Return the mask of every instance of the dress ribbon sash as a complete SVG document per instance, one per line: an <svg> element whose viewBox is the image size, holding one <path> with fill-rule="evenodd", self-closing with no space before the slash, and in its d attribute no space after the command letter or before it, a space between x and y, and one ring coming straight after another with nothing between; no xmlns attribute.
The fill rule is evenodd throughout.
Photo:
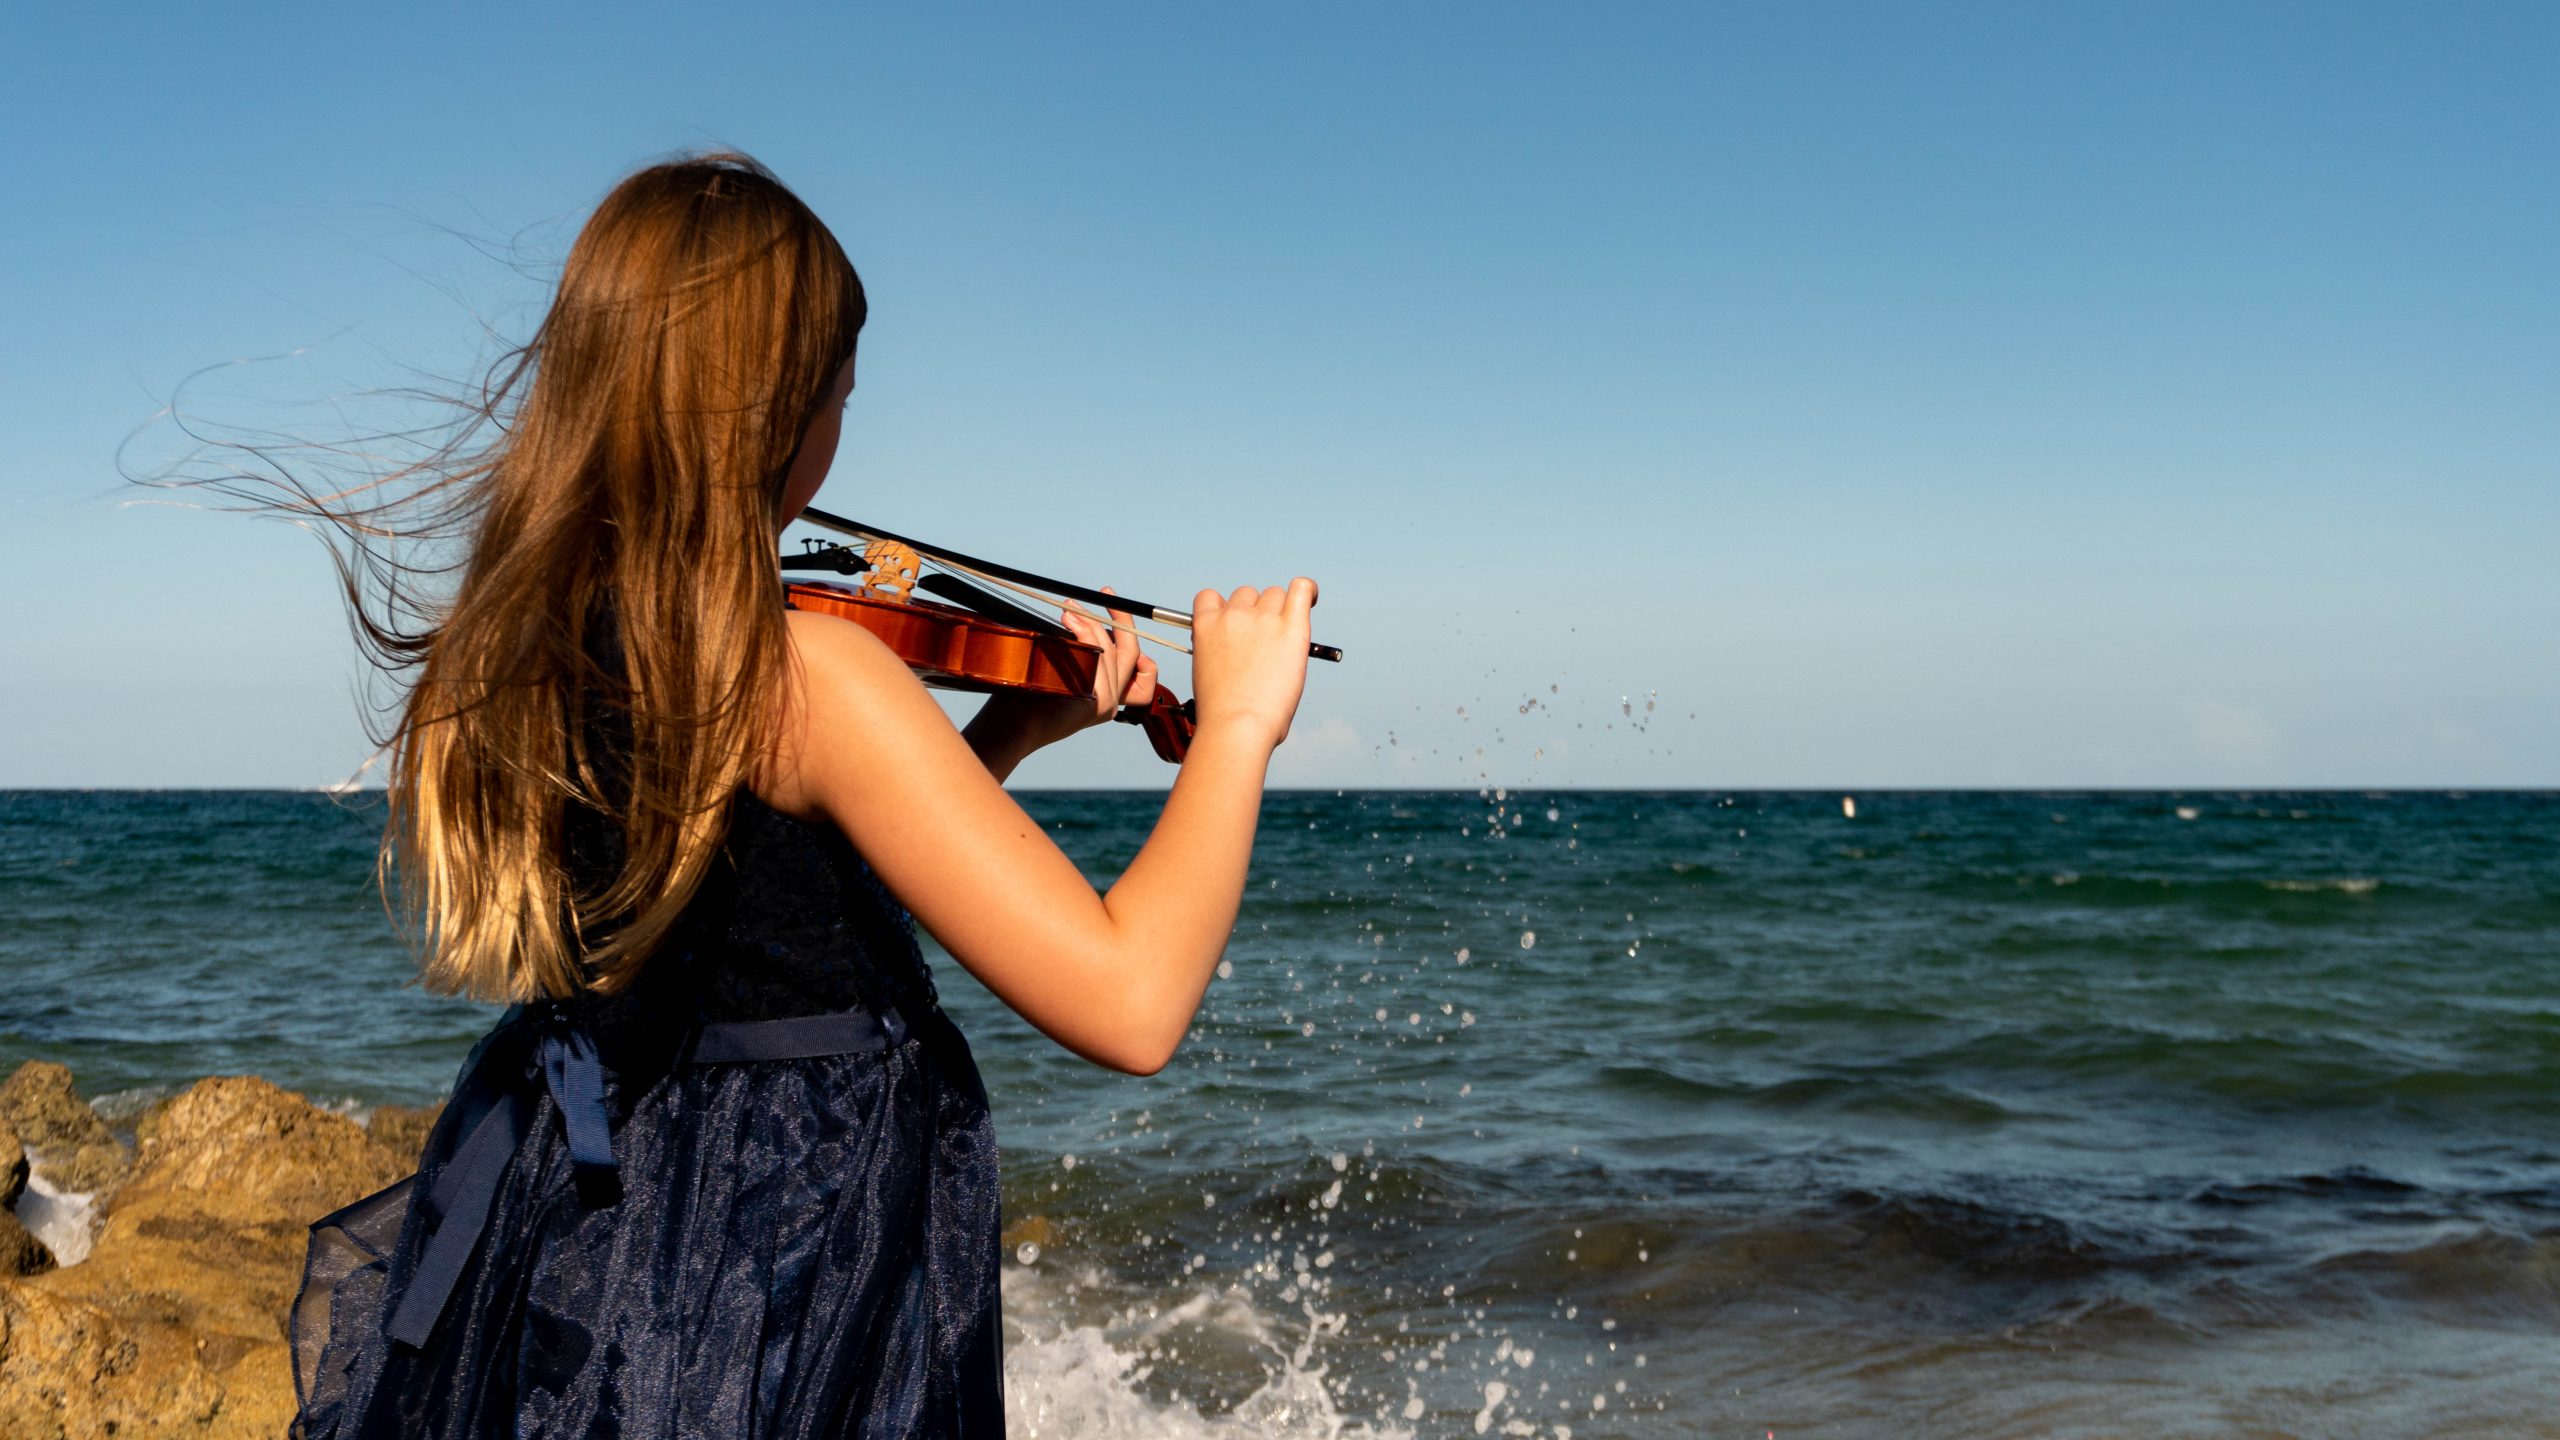
<svg viewBox="0 0 2560 1440"><path fill-rule="evenodd" d="M413 1276L384 1329L392 1340L413 1347L426 1345L480 1242L504 1176L531 1128L539 1099L513 1080L524 1072L522 1041L485 1044L451 1102L468 1129L423 1201L432 1228ZM620 1198L620 1179L605 1096L605 1069L592 1034L560 1007L548 1004L511 1011L499 1028L529 1027L543 1085L561 1118L581 1201L607 1206ZM895 1048L906 1040L910 1026L894 1006L876 1012L854 1010L765 1021L711 1023L697 1027L686 1040L679 1064L754 1063L850 1054Z"/></svg>

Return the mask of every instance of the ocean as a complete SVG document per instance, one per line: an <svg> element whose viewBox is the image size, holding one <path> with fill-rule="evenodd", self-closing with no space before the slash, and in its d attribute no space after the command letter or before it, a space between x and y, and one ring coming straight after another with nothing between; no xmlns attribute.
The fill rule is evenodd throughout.
<svg viewBox="0 0 2560 1440"><path fill-rule="evenodd" d="M1673 792L1274 793L1237 934L1188 1044L1157 1077L1110 1075L1051 1046L937 953L937 982L985 1070L1004 1150L1009 1423L1015 1436L2066 1437L2560 1437L2560 795L2528 793L1858 793ZM336 1107L437 1097L490 1010L421 994L371 883L378 800L290 793L0 793L0 1060L61 1059L112 1119L204 1074L254 1072ZM1035 792L1022 800L1099 883L1135 854L1158 796Z"/></svg>

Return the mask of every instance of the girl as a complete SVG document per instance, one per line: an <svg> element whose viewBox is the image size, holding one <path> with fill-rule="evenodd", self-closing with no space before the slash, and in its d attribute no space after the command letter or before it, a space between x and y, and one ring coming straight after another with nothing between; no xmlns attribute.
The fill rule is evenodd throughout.
<svg viewBox="0 0 2560 1440"><path fill-rule="evenodd" d="M1151 840L1104 896L999 786L1026 754L1151 697L1155 678L1128 628L1068 619L1105 654L1091 702L991 700L962 734L887 648L852 623L786 610L775 565L780 530L818 491L836 447L866 300L838 243L798 198L746 157L724 154L655 165L620 183L581 230L544 323L481 407L500 439L429 486L469 521L460 582L413 633L367 620L376 647L416 667L394 739L386 861L422 935L430 986L516 1004L473 1052L411 1180L319 1222L293 1323L303 1436L999 1436L997 1153L971 1052L939 1007L912 932L920 921L969 972L1055 1041L1101 1066L1146 1075L1166 1064L1193 1016L1237 913L1269 753L1286 736L1303 684L1314 583L1196 597L1197 733ZM336 509L360 540L387 530Z"/></svg>

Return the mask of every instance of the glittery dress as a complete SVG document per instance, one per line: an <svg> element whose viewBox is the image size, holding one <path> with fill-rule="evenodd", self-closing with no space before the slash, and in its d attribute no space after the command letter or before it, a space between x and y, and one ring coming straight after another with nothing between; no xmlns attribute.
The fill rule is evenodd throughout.
<svg viewBox="0 0 2560 1440"><path fill-rule="evenodd" d="M386 1437L995 1437L1001 1434L997 1153L983 1088L965 1040L940 1010L909 919L840 833L794 821L742 792L734 802L724 860L690 905L676 935L625 995L513 1010L475 1049L411 1179L315 1224L308 1275L292 1318L304 1440ZM852 1016L867 1043L808 1055L810 1033L844 1034Z"/></svg>

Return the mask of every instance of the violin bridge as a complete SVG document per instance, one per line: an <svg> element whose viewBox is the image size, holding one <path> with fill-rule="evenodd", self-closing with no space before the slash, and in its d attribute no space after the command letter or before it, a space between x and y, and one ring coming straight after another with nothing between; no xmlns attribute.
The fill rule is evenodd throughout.
<svg viewBox="0 0 2560 1440"><path fill-rule="evenodd" d="M875 540L866 545L864 557L871 567L861 582L873 590L885 592L900 602L908 601L921 573L921 558L914 549L899 543Z"/></svg>

